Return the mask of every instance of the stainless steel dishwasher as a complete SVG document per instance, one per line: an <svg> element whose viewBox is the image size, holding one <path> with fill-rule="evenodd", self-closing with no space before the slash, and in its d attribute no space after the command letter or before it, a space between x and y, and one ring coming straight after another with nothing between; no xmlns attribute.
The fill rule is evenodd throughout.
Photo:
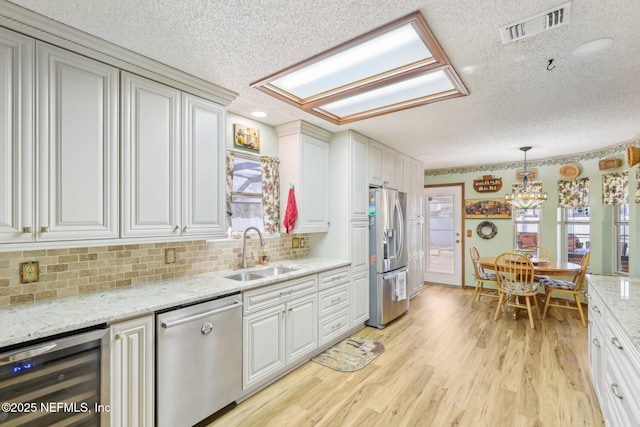
<svg viewBox="0 0 640 427"><path fill-rule="evenodd" d="M239 398L242 384L242 297L240 293L192 305L156 314L156 409L156 426L163 427L192 426Z"/></svg>

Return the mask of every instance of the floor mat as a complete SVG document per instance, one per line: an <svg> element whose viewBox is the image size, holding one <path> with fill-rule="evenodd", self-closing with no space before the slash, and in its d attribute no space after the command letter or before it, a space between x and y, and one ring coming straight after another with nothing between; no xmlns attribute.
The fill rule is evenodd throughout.
<svg viewBox="0 0 640 427"><path fill-rule="evenodd" d="M384 345L377 341L370 340L354 335L342 341L311 359L313 361L331 368L338 371L349 372L359 370L363 368L385 350Z"/></svg>

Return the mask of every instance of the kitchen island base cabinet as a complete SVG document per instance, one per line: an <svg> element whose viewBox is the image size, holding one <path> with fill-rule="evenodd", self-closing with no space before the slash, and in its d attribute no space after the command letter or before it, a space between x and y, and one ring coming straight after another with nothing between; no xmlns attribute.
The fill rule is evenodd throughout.
<svg viewBox="0 0 640 427"><path fill-rule="evenodd" d="M638 397L640 393L640 353L632 338L622 326L607 304L617 304L620 290L616 289L616 295L612 296L610 289L606 288L601 296L590 280L588 295L589 337L589 359L592 383L597 396L605 423L609 427L623 427L640 425L640 401ZM595 279L604 283L606 279L600 277Z"/></svg>
<svg viewBox="0 0 640 427"><path fill-rule="evenodd" d="M116 323L111 325L111 423L112 427L131 426L154 426L154 315L150 315Z"/></svg>

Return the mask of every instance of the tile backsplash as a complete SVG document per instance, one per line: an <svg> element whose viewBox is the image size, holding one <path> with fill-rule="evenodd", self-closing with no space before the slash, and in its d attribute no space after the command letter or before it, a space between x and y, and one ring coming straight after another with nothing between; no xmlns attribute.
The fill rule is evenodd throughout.
<svg viewBox="0 0 640 427"><path fill-rule="evenodd" d="M241 265L242 240L231 239L216 241L200 241L171 242L55 249L49 249L7 252L0 252L0 307L36 300L56 298L79 293L85 293L208 272L237 268ZM308 234L299 234L294 237L304 238L304 247L292 248L292 235L284 235L266 238L266 245L261 247L257 238L247 240L247 258L258 260L264 249L269 256L269 262L305 257L309 255ZM38 282L22 284L20 278L21 263L28 261L39 261L40 277ZM168 247L175 249L175 263L165 264L165 251Z"/></svg>

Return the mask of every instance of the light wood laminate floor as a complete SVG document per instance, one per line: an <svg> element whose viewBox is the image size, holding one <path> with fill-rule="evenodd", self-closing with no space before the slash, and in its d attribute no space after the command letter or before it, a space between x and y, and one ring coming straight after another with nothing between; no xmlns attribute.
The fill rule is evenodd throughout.
<svg viewBox="0 0 640 427"><path fill-rule="evenodd" d="M310 361L293 372L211 421L209 426L382 426L510 426L604 426L603 420L589 375L587 328L583 328L576 313L566 311L564 322L549 318L542 322L536 319L536 329L531 330L524 311L517 320L504 315L497 321L492 320L494 311L486 297L470 308L473 288L462 289L426 284L421 293L411 301L410 311L382 330L367 327L358 334L382 342L387 350L364 369L351 373L338 372Z"/></svg>

